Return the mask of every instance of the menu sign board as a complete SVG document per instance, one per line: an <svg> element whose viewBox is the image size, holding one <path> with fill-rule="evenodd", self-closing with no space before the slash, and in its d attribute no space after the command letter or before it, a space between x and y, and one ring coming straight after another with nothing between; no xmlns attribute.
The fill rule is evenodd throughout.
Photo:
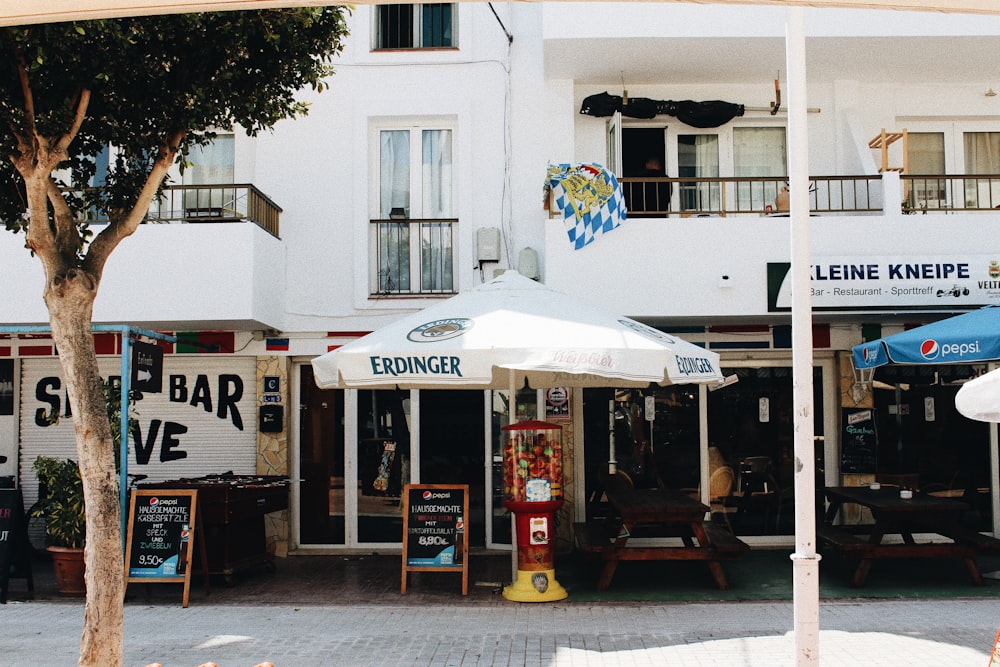
<svg viewBox="0 0 1000 667"><path fill-rule="evenodd" d="M127 581L168 582L184 583L183 607L187 607L192 564L193 538L197 505L197 490L133 490L130 506L126 554Z"/></svg>
<svg viewBox="0 0 1000 667"><path fill-rule="evenodd" d="M25 527L26 528L21 490L15 489L2 489L0 493L0 603L6 603L9 580L11 576L28 578L28 591L33 590L29 548Z"/></svg>
<svg viewBox="0 0 1000 667"><path fill-rule="evenodd" d="M468 592L468 545L465 520L468 515L468 485L431 485L406 485L404 489L403 564L401 593L406 593L408 571L437 570L461 571L463 575L463 596Z"/></svg>
<svg viewBox="0 0 1000 667"><path fill-rule="evenodd" d="M841 436L841 473L875 474L877 459L877 442L874 418L874 411L870 408L855 409L850 408L842 410Z"/></svg>

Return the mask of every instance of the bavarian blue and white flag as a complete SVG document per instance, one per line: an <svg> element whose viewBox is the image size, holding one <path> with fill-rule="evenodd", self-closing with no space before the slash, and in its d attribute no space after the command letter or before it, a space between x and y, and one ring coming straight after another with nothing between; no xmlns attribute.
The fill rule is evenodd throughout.
<svg viewBox="0 0 1000 667"><path fill-rule="evenodd" d="M546 184L553 190L555 205L562 213L569 238L575 249L580 249L592 242L597 236L611 231L619 226L626 217L626 208L621 187L614 174L598 164L591 163L549 165Z"/></svg>

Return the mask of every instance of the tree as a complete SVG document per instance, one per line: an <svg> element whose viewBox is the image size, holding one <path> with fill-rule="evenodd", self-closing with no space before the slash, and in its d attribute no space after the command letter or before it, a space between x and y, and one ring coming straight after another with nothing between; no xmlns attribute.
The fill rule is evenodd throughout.
<svg viewBox="0 0 1000 667"><path fill-rule="evenodd" d="M209 143L217 130L243 129L251 136L308 110L294 95L307 87L320 91L347 34L344 7L312 8L176 15L2 28L0 62L7 63L0 82L0 144L8 159L0 162L0 212L8 230L25 233L26 246L44 265L44 297L72 411L86 506L87 599L79 665L120 665L123 657L123 552L114 450L91 331L93 306L107 258L118 245L138 228L174 163L182 164L190 147ZM96 156L110 144L112 150L106 186L86 189L96 171ZM81 214L92 207L102 212L110 223L92 231Z"/></svg>

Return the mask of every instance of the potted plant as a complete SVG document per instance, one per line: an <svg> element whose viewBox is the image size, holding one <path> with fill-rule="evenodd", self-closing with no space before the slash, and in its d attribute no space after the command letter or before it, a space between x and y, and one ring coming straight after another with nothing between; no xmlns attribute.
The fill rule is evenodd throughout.
<svg viewBox="0 0 1000 667"><path fill-rule="evenodd" d="M39 480L39 499L31 509L31 516L43 518L46 524L47 548L52 557L58 587L61 594L69 596L85 596L83 548L85 541L86 524L82 482L78 465L74 460L40 456L34 461L33 468Z"/></svg>

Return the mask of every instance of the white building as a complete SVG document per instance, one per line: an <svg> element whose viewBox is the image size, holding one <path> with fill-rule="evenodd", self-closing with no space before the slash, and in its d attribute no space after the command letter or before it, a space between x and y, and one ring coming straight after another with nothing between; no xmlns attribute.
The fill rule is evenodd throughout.
<svg viewBox="0 0 1000 667"><path fill-rule="evenodd" d="M311 358L509 268L716 350L739 383L716 392L690 387L657 388L651 447L619 436L619 462L639 483L697 488L717 459L737 470L746 457L766 457L767 494L749 495L754 475L744 475L730 519L747 542L762 544L791 543L791 362L789 301L781 282L790 260L789 223L775 199L787 179L785 16L783 8L643 3L358 6L329 92L310 94L311 114L258 138L222 137L187 178L203 192L178 192L115 252L106 269L94 319L166 332L188 332L165 361L165 393L146 396L138 407L142 439L131 468L156 480L221 472L289 474L295 480L287 539L278 549L390 548L399 543L398 480L472 485L471 544L509 545L509 525L496 490L493 437L507 399L471 391L421 392L319 391L311 381ZM927 488L969 488L983 530L996 530L996 429L959 418L953 408L954 381L986 369L968 366L894 368L875 374L886 390L857 386L848 350L861 340L1000 300L1000 228L994 229L1000 191L1000 18L882 11L806 9L810 197L813 258L816 424L825 483L856 483L880 476ZM0 389L11 388L0 415L0 474L20 474L32 499L30 464L39 452L72 454L72 428L35 417L63 407L51 341L14 336L0 343ZM628 221L579 250L570 243L561 213L546 211L546 169L562 163L596 163L618 171L632 210ZM586 516L608 448L608 390L573 391L564 425L570 441L565 526ZM0 324L45 324L41 268L16 236L0 236L0 263L8 288ZM660 159L661 195L669 188L669 200L640 216L636 175L649 156ZM707 128L680 121L685 102L721 101L743 113ZM878 447L842 439L847 410L875 407ZM622 120L580 113L585 98L605 92L632 100ZM370 488L382 453L380 437L400 441L387 498ZM282 406L280 432L258 432L260 406ZM545 391L520 395L518 413L546 415ZM121 343L112 336L98 342L114 375ZM670 113L631 117L643 99ZM622 396L621 424L631 404Z"/></svg>

